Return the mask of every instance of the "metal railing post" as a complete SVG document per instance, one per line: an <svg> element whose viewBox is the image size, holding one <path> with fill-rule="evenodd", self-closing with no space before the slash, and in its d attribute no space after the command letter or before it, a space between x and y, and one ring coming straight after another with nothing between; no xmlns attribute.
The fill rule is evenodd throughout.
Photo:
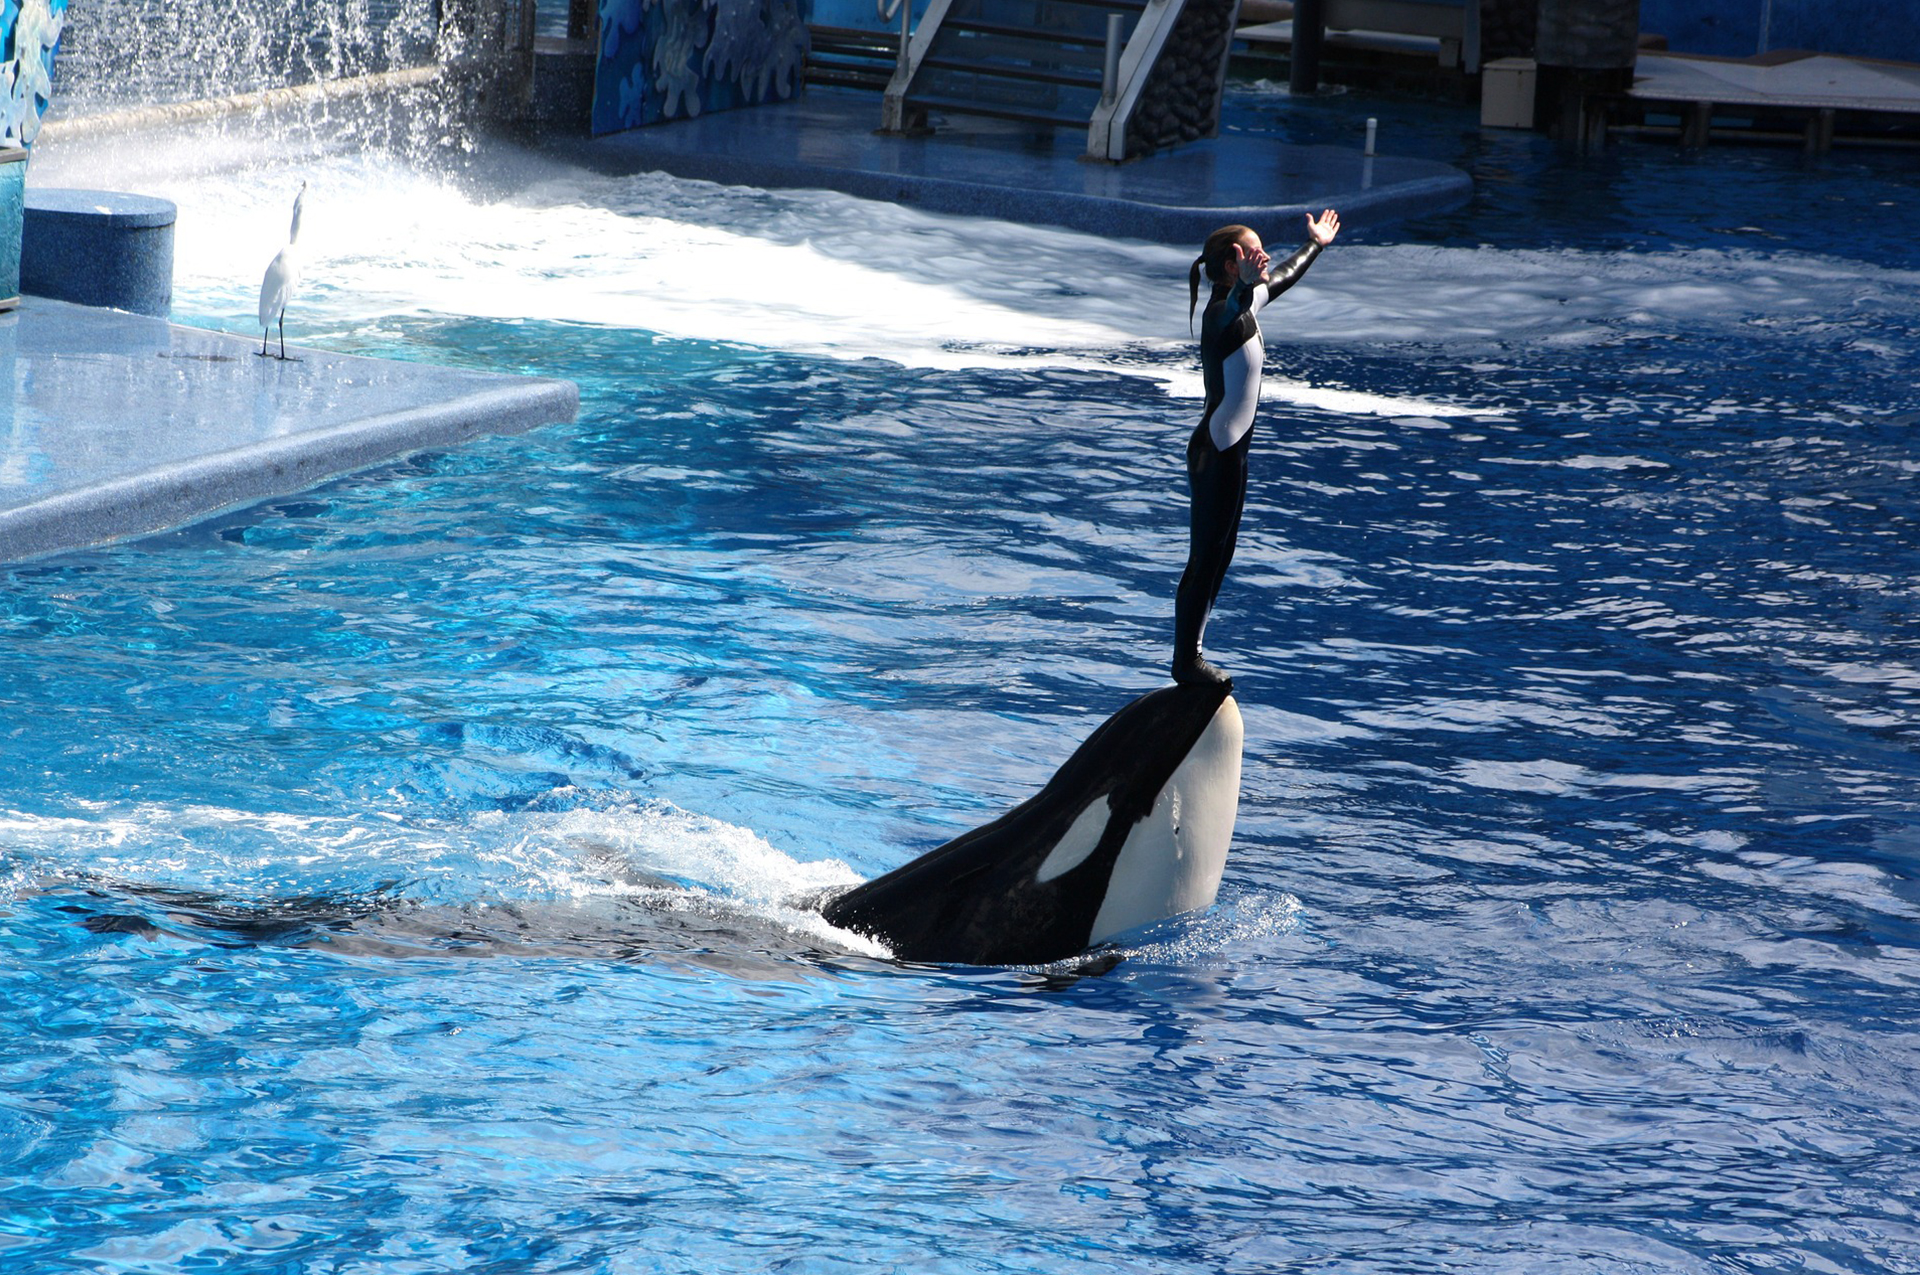
<svg viewBox="0 0 1920 1275"><path fill-rule="evenodd" d="M1107 18L1106 37L1101 96L1102 103L1110 106L1114 101L1118 91L1117 83L1123 43L1122 37L1123 15L1118 13L1108 13Z"/></svg>
<svg viewBox="0 0 1920 1275"><path fill-rule="evenodd" d="M903 75L907 68L909 55L908 49L911 32L911 0L876 0L876 9L882 21L890 20L897 12L900 18L900 31L896 62L896 76Z"/></svg>

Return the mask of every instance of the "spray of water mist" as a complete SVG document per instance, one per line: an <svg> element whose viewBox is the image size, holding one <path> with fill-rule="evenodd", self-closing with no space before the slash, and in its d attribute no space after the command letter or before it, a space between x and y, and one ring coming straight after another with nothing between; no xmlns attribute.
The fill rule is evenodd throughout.
<svg viewBox="0 0 1920 1275"><path fill-rule="evenodd" d="M435 0L292 0L284 4L262 5L236 0L91 0L72 6L58 59L55 107L59 117L74 118L137 106L183 102L335 80L431 63L437 55L439 24Z"/></svg>

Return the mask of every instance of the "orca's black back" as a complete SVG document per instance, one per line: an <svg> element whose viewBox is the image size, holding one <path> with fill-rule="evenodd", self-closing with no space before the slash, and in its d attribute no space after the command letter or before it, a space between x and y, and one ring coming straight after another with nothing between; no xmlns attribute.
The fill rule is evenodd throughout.
<svg viewBox="0 0 1920 1275"><path fill-rule="evenodd" d="M1229 694L1230 687L1174 685L1137 698L1102 724L1074 753L1039 793L1007 814L831 901L821 911L832 924L884 941L898 959L961 964L1041 964L1073 956L1087 948L1114 864L1131 828L1145 816ZM1046 883L1034 880L1038 868L1089 804L1105 797L1115 813L1099 843L1084 861Z"/></svg>

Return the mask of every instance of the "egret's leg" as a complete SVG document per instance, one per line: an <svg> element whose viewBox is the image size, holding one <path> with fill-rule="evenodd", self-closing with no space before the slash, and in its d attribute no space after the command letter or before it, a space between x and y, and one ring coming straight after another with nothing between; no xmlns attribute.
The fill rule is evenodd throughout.
<svg viewBox="0 0 1920 1275"><path fill-rule="evenodd" d="M285 350L284 333L284 310L282 310L279 317L279 331L280 353L279 357L284 361L287 357Z"/></svg>
<svg viewBox="0 0 1920 1275"><path fill-rule="evenodd" d="M265 358L268 354L268 342L270 334L270 329L263 325L263 341L262 348L258 355Z"/></svg>

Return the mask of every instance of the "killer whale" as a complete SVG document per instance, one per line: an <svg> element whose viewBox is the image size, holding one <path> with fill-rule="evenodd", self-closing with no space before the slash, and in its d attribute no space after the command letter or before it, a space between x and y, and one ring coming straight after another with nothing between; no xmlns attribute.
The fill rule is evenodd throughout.
<svg viewBox="0 0 1920 1275"><path fill-rule="evenodd" d="M954 965L1048 966L1063 962L1153 921L1208 907L1217 893L1237 812L1244 728L1229 686L1209 683L1167 686L1134 700L1095 729L1037 794L999 818L867 883L785 901L884 945L885 952L849 951L833 938L694 893L692 901L661 905L652 896L686 886L678 878L622 868L620 881L650 888L608 896L609 915L529 901L452 906L411 898L392 881L367 891L290 898L242 899L103 877L62 883L82 924L93 933L182 938L219 944L317 947L343 955L595 955L620 959L682 961L720 970L786 968L795 959L847 968L875 959Z"/></svg>
<svg viewBox="0 0 1920 1275"><path fill-rule="evenodd" d="M1065 960L1143 924L1211 906L1218 889L1237 812L1244 727L1228 683L1167 686L1132 701L1095 730L1036 795L994 821L948 842L910 863L824 901L819 910L830 923L883 942L898 960L944 964L1035 965Z"/></svg>

